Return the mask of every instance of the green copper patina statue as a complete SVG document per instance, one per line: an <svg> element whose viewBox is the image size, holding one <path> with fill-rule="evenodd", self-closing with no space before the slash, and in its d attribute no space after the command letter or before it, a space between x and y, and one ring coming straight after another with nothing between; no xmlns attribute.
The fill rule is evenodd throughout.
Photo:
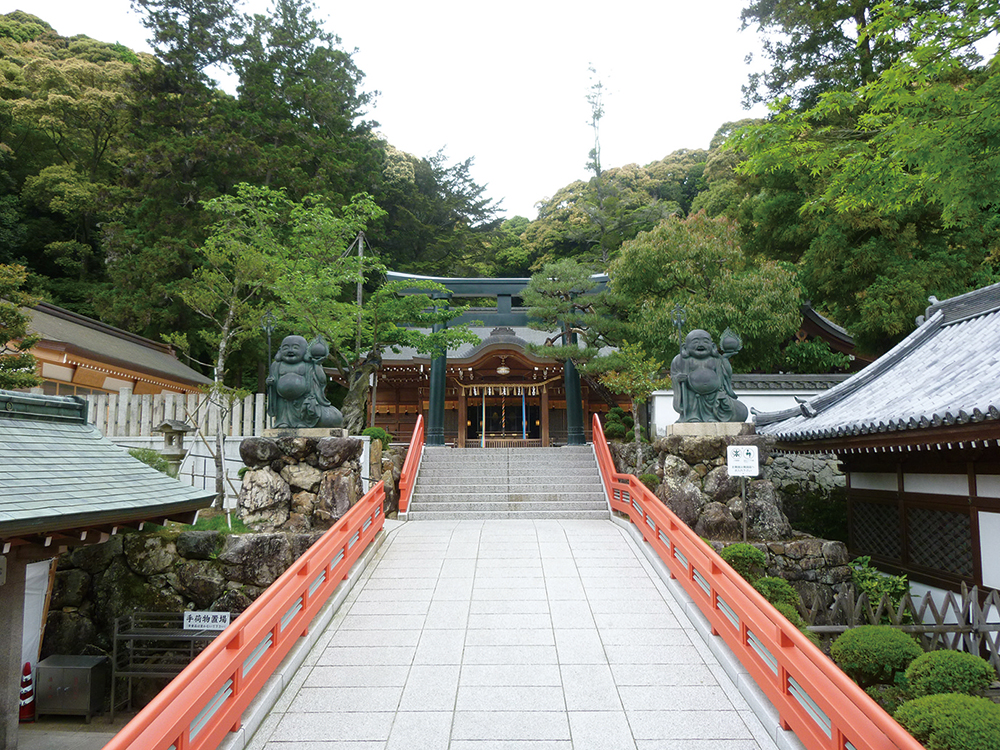
<svg viewBox="0 0 1000 750"><path fill-rule="evenodd" d="M738 401L732 385L732 368L728 360L742 348L741 340L728 328L721 338L722 352L717 349L709 333L703 330L697 329L687 334L680 348L680 352L672 361L670 371L674 390L673 407L679 415L678 422L743 422L749 414L746 405Z"/></svg>
<svg viewBox="0 0 1000 750"><path fill-rule="evenodd" d="M303 336L291 335L283 340L271 364L266 382L268 395L268 414L274 417L274 427L283 428L341 427L344 421L341 412L329 402L325 395L326 375L320 364L329 356L329 348L320 337L308 343Z"/></svg>

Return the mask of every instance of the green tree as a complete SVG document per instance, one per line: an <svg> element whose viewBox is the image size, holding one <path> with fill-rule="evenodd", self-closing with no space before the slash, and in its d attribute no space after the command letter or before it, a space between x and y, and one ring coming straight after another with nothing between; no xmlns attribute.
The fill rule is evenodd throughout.
<svg viewBox="0 0 1000 750"><path fill-rule="evenodd" d="M642 452L641 429L638 417L638 404L647 401L653 392L661 388L669 387L669 378L661 378L659 374L663 368L663 361L647 355L641 344L635 344L624 341L619 349L609 357L603 366L608 368L599 375L599 381L616 394L627 396L630 400L635 433L636 453L635 475L639 476L642 466Z"/></svg>
<svg viewBox="0 0 1000 750"><path fill-rule="evenodd" d="M30 350L38 340L37 336L29 335L30 317L21 308L35 304L35 300L21 290L28 274L23 266L11 265L0 265L0 389L26 389L39 385L41 380L36 373L36 361Z"/></svg>
<svg viewBox="0 0 1000 750"><path fill-rule="evenodd" d="M995 1L984 4L880 4L865 28L862 43L895 50L874 73L851 89L820 92L809 107L799 109L786 100L775 101L771 118L738 131L732 142L747 156L738 171L763 181L790 174L799 175L798 197L786 206L785 215L795 213L812 234L801 259L802 279L811 296L852 332L862 349L882 351L907 333L930 293L946 298L996 279L1000 225L994 208L1000 195L996 157L989 145L998 134L996 58L984 65L974 46L997 30L999 5Z"/></svg>
<svg viewBox="0 0 1000 750"><path fill-rule="evenodd" d="M800 291L794 270L773 261L756 261L742 252L737 225L722 216L712 220L700 212L685 219L667 219L650 232L645 232L622 246L620 257L609 266L610 287L638 336L637 340L653 356L667 362L676 352L674 309L678 304L686 310L687 330L700 328L718 336L729 326L743 339L744 347L735 364L743 370L773 370L780 362L780 347L793 336L800 323Z"/></svg>

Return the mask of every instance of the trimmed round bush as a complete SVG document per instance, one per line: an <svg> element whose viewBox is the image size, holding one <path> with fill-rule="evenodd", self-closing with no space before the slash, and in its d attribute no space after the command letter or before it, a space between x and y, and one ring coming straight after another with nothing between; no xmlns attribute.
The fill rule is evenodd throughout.
<svg viewBox="0 0 1000 750"><path fill-rule="evenodd" d="M608 412L608 420L620 421L624 417L626 413L624 409L620 407L616 406L610 408Z"/></svg>
<svg viewBox="0 0 1000 750"><path fill-rule="evenodd" d="M904 703L894 714L897 721L929 750L996 750L1000 745L1000 706L986 698L955 693L924 696Z"/></svg>
<svg viewBox="0 0 1000 750"><path fill-rule="evenodd" d="M767 563L766 554L761 550L747 543L739 542L725 547L720 554L723 560L727 563L746 580L752 584L759 579Z"/></svg>
<svg viewBox="0 0 1000 750"><path fill-rule="evenodd" d="M910 664L906 671L907 682L913 698L944 693L962 693L972 695L978 695L991 684L997 677L995 670L987 661L976 655L964 652L945 650L939 650L922 654Z"/></svg>
<svg viewBox="0 0 1000 750"><path fill-rule="evenodd" d="M788 581L782 578L767 576L759 579L753 583L754 588L760 593L773 605L785 604L793 608L797 607L800 598L797 592Z"/></svg>
<svg viewBox="0 0 1000 750"><path fill-rule="evenodd" d="M865 688L878 683L895 684L896 673L905 671L912 661L923 654L923 650L911 636L888 626L876 625L864 625L846 631L831 644L830 655L840 668L857 683Z"/></svg>
<svg viewBox="0 0 1000 750"><path fill-rule="evenodd" d="M392 437L386 430L380 427L370 427L362 430L361 435L370 437L373 440L378 439L382 444L383 450L389 449Z"/></svg>
<svg viewBox="0 0 1000 750"><path fill-rule="evenodd" d="M885 711L891 715L901 706L911 698L904 687L893 685L877 684L864 689L865 692L877 702Z"/></svg>

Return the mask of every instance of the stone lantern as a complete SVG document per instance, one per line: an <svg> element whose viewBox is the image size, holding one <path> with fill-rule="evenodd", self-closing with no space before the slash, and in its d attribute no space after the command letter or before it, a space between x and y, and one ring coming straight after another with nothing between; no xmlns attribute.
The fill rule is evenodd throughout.
<svg viewBox="0 0 1000 750"><path fill-rule="evenodd" d="M184 434L195 430L195 428L182 421L168 419L153 429L164 434L164 444L160 451L161 455L167 460L170 475L176 478L179 473L180 465L188 451L183 445Z"/></svg>

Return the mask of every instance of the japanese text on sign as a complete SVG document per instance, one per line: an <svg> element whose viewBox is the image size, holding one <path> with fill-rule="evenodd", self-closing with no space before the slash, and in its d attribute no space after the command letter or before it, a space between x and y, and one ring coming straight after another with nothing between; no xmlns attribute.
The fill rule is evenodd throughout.
<svg viewBox="0 0 1000 750"><path fill-rule="evenodd" d="M759 472L758 451L757 446L743 446L731 445L727 447L727 468L730 476L757 476Z"/></svg>
<svg viewBox="0 0 1000 750"><path fill-rule="evenodd" d="M183 629L188 630L224 630L230 624L230 612L191 611L184 612Z"/></svg>

